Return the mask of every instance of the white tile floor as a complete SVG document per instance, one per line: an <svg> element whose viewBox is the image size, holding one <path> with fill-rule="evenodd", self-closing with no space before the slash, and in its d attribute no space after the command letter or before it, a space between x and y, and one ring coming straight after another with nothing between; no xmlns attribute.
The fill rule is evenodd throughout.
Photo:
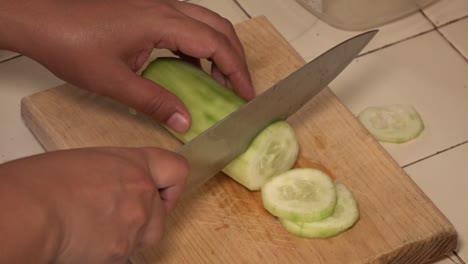
<svg viewBox="0 0 468 264"><path fill-rule="evenodd" d="M58 85L64 82L52 76L47 70L37 63L25 57L20 57L6 62L0 63L0 119L2 125L0 129L0 163L9 160L43 152L42 148L26 126L22 122L20 111L20 102L21 98L43 89Z"/></svg>
<svg viewBox="0 0 468 264"><path fill-rule="evenodd" d="M401 166L409 164L432 154L468 140L468 122L460 122L468 117L468 105L466 101L468 97L468 64L448 43L438 32L433 31L426 34L361 57L356 60L340 75L330 84L331 88L353 113L357 114L369 106L393 104L412 104L418 111L424 120L426 129L417 139L406 144L382 144Z"/></svg>
<svg viewBox="0 0 468 264"><path fill-rule="evenodd" d="M337 94L353 112L357 113L364 107L370 105L396 103L411 103L420 111L428 128L421 137L412 142L401 145L383 144L389 152L402 166L417 161L404 168L409 174L457 228L461 242L458 253L463 259L468 260L468 248L465 244L468 237L468 214L466 209L460 209L468 198L468 168L465 164L468 160L468 143L450 148L468 140L468 62L468 20L468 6L468 0L442 0L421 12L385 26L380 27L381 31L364 52L374 51L357 59L331 86ZM190 0L213 10L235 23L245 20L250 16L265 15L291 44L306 60L310 60L334 45L358 33L336 29L319 20L292 0L235 0ZM3 124L0 130L0 162L44 151L21 121L19 109L20 98L61 82L39 65L23 57L0 63L0 120ZM453 255L436 263L442 264L462 263ZM0 50L0 62L16 55ZM434 25L438 26L447 25L438 29L442 34L433 29Z"/></svg>
<svg viewBox="0 0 468 264"><path fill-rule="evenodd" d="M458 253L462 259L468 260L468 217L466 203L468 196L468 174L466 169L468 158L468 143L467 143L430 158L419 162L404 169L410 176L422 189L449 219L460 234L460 244Z"/></svg>
<svg viewBox="0 0 468 264"><path fill-rule="evenodd" d="M468 17L442 27L438 30L453 44L456 49L460 51L468 61ZM464 32L464 34L460 34L460 32Z"/></svg>
<svg viewBox="0 0 468 264"><path fill-rule="evenodd" d="M279 31L304 58L308 61L314 58L331 47L355 35L360 32L345 31L333 27L323 22L305 10L301 5L294 1L290 0L286 1L282 0L259 0L255 1L243 0L237 0L241 5L252 17L263 15L267 17ZM380 27L380 32L362 52L368 52L433 29L433 25L420 13L415 14L394 23Z"/></svg>
<svg viewBox="0 0 468 264"><path fill-rule="evenodd" d="M238 23L244 20L248 19L248 17L238 6L234 1L230 0L192 0L187 2L193 3L207 8L217 13L230 20L234 24Z"/></svg>
<svg viewBox="0 0 468 264"><path fill-rule="evenodd" d="M468 16L468 0L440 0L432 5L424 9L424 13L428 16L430 20L438 26L444 25L452 21L459 19L463 17Z"/></svg>

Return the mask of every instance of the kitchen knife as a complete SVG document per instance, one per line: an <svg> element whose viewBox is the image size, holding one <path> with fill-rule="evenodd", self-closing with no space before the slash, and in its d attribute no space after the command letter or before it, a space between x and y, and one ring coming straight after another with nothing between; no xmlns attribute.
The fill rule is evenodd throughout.
<svg viewBox="0 0 468 264"><path fill-rule="evenodd" d="M359 53L378 32L374 30L358 35L339 44L305 65L252 100L181 147L177 153L186 158L190 165L189 177L184 196L190 194L213 176L219 172L234 159L248 148L251 142L262 130L275 121L284 120L299 109L313 97L329 84Z"/></svg>

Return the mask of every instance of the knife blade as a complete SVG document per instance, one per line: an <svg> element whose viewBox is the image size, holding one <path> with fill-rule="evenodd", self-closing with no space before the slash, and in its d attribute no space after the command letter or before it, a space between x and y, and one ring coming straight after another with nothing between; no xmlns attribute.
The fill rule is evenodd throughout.
<svg viewBox="0 0 468 264"><path fill-rule="evenodd" d="M285 119L298 110L332 81L360 52L376 34L377 30L361 34L342 42L305 65L220 121L181 147L177 153L186 158L190 165L189 177L184 197L191 193L220 171L234 159L248 148L252 140L265 128L274 121Z"/></svg>

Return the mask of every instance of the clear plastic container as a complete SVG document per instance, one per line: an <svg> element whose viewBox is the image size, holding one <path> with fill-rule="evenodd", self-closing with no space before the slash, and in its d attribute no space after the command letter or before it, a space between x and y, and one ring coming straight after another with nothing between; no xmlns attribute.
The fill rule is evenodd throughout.
<svg viewBox="0 0 468 264"><path fill-rule="evenodd" d="M357 30L361 31L377 27L411 14L424 7L439 0L296 0L308 10L325 22L335 27L346 30Z"/></svg>

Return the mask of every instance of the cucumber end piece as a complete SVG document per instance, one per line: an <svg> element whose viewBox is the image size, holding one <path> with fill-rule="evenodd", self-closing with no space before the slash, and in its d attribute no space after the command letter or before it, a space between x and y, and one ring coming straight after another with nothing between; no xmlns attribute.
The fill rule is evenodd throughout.
<svg viewBox="0 0 468 264"><path fill-rule="evenodd" d="M294 165L297 159L299 152L299 146L294 129L285 121L278 121L270 125L257 135L257 136L252 142L248 150L239 156L223 169L223 172L248 189L252 191L260 190L265 183L272 178L291 169Z"/></svg>

